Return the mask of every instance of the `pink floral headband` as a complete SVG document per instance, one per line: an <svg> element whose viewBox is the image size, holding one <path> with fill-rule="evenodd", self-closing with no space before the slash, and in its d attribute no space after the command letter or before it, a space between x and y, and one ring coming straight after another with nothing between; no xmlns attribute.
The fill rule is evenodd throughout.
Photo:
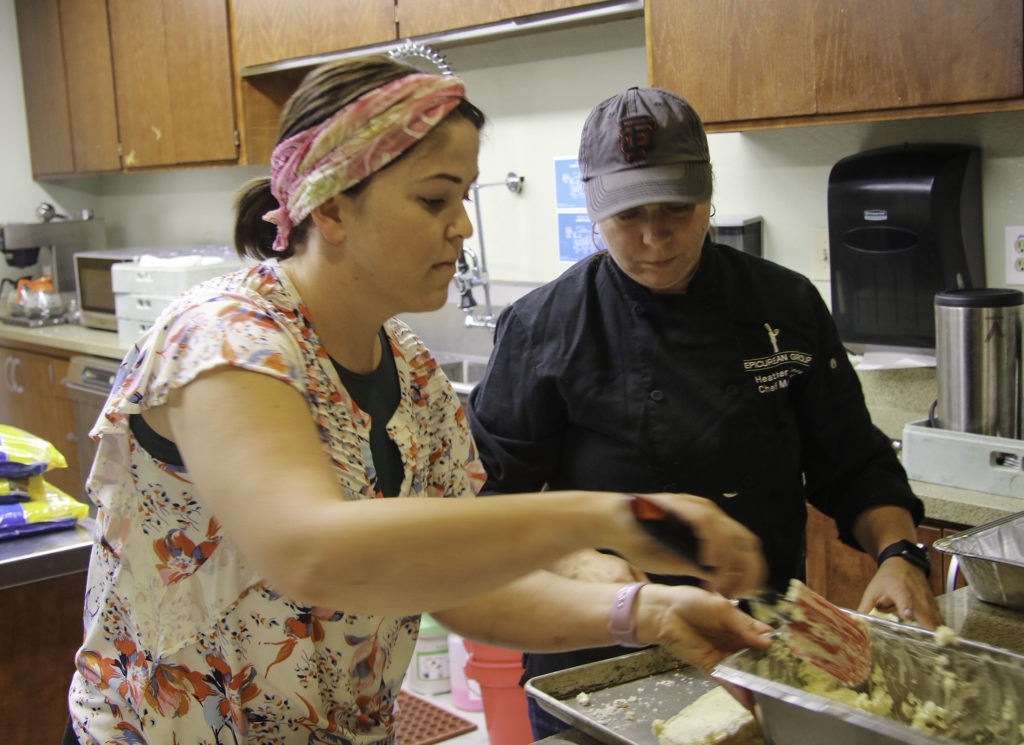
<svg viewBox="0 0 1024 745"><path fill-rule="evenodd" d="M322 123L294 135L276 145L271 157L271 190L281 207L264 214L263 219L276 225L278 229L272 250L283 251L287 248L290 231L321 204L379 170L420 140L444 119L465 95L464 83L453 77L416 73L405 76L367 93L346 105Z"/></svg>

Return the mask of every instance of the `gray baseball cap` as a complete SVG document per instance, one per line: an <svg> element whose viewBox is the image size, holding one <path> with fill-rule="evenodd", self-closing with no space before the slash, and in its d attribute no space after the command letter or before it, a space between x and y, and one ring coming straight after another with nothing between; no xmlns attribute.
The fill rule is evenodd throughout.
<svg viewBox="0 0 1024 745"><path fill-rule="evenodd" d="M594 223L628 209L651 203L700 203L710 201L712 190L712 177L708 144L701 120L692 107L681 97L662 89L633 87L600 103L589 115L583 127L578 159L590 218Z"/></svg>

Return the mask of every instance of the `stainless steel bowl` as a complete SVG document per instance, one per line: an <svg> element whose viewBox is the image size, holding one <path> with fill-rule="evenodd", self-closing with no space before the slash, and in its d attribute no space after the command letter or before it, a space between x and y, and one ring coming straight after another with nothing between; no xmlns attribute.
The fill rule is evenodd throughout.
<svg viewBox="0 0 1024 745"><path fill-rule="evenodd" d="M986 524L937 540L933 544L935 549L954 556L963 572L971 589L980 600L1024 611L1024 511Z"/></svg>

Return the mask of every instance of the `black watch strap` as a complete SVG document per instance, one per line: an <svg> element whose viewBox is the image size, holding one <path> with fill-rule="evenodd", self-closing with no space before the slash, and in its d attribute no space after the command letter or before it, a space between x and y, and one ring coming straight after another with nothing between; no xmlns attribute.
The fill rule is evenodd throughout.
<svg viewBox="0 0 1024 745"><path fill-rule="evenodd" d="M915 543L909 540L904 539L886 546L879 554L877 558L878 566L890 558L898 556L908 561L922 570L926 576L930 576L931 564L927 548L922 544Z"/></svg>

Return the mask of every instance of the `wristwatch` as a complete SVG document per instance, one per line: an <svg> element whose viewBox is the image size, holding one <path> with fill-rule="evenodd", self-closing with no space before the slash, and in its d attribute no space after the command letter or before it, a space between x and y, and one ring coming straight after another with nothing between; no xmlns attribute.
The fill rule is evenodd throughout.
<svg viewBox="0 0 1024 745"><path fill-rule="evenodd" d="M926 576L930 576L931 564L927 548L922 544L915 543L909 540L903 539L889 545L880 552L877 558L878 566L890 558L897 556L906 560L923 571Z"/></svg>

